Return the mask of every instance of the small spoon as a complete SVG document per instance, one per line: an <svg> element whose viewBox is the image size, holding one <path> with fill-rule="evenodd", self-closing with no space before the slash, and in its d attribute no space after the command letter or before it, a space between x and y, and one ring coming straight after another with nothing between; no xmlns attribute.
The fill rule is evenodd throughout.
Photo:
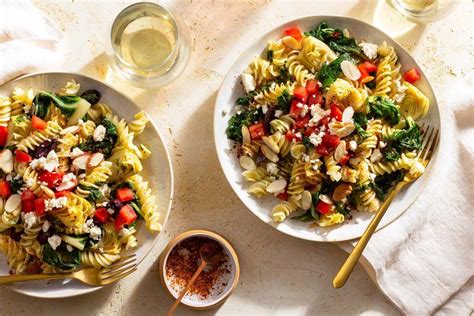
<svg viewBox="0 0 474 316"><path fill-rule="evenodd" d="M180 303L184 297L206 266L220 263L222 259L223 255L222 246L215 241L210 241L202 245L199 251L201 261L200 265L184 289L169 310L166 316L172 316Z"/></svg>

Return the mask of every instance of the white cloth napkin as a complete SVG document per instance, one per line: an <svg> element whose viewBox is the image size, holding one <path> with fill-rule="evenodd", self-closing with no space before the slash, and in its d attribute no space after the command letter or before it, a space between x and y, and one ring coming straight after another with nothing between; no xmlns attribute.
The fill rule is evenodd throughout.
<svg viewBox="0 0 474 316"><path fill-rule="evenodd" d="M6 0L8 1L0 1L0 85L6 81L25 73L40 69L45 70L58 64L62 61L62 48L61 42L63 37L61 32L57 28L41 11L28 1Z"/></svg>
<svg viewBox="0 0 474 316"><path fill-rule="evenodd" d="M415 203L395 222L375 234L364 251L361 263L388 298L406 315L426 315L434 313L444 315L470 315L474 309L474 242L473 189L472 185L474 177L474 104L472 94L472 82L450 82L439 96L442 129L439 156L432 169L430 182ZM348 252L352 250L356 242L344 242L339 245Z"/></svg>

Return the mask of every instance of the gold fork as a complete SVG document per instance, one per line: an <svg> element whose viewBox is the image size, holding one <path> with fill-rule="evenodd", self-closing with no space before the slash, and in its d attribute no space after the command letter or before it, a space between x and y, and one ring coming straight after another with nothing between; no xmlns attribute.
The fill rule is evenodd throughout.
<svg viewBox="0 0 474 316"><path fill-rule="evenodd" d="M351 274L361 255L384 215L395 197L400 191L404 187L415 180L417 178L406 175L402 181L398 183L390 193L385 201L377 212L358 242L336 275L333 280L333 288L340 288L344 285ZM417 157L421 159L421 162L425 168L430 161L438 140L439 134L439 129L428 126L427 127L423 134L422 148Z"/></svg>
<svg viewBox="0 0 474 316"><path fill-rule="evenodd" d="M93 267L81 269L81 270L69 273L43 274L20 275L4 276L0 276L0 284L4 284L38 280L61 279L75 279L92 286L102 286L110 284L123 278L129 275L137 270L137 262L136 255L134 254L122 258L108 268L98 269Z"/></svg>

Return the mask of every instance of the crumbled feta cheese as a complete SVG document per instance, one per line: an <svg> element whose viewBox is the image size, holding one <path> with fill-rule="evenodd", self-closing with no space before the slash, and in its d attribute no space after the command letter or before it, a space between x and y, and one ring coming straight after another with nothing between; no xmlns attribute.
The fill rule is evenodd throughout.
<svg viewBox="0 0 474 316"><path fill-rule="evenodd" d="M92 227L94 225L93 220L94 219L88 219L85 224L89 227Z"/></svg>
<svg viewBox="0 0 474 316"><path fill-rule="evenodd" d="M73 148L71 153L70 154L71 158L76 158L83 155L85 153L82 150L77 147Z"/></svg>
<svg viewBox="0 0 474 316"><path fill-rule="evenodd" d="M67 203L67 197L63 196L63 197L48 199L49 200L45 200L45 207L46 211L49 211L55 208L60 208L64 207Z"/></svg>
<svg viewBox="0 0 474 316"><path fill-rule="evenodd" d="M11 174L7 174L6 178L4 179L7 181L12 181L12 175Z"/></svg>
<svg viewBox="0 0 474 316"><path fill-rule="evenodd" d="M35 213L33 212L29 212L27 213L23 213L24 215L24 220L26 227L26 228L31 229L33 225L35 225L36 224L38 219Z"/></svg>
<svg viewBox="0 0 474 316"><path fill-rule="evenodd" d="M65 183L69 181L77 179L76 178L76 176L72 173L68 173L64 175L62 179L62 183Z"/></svg>
<svg viewBox="0 0 474 316"><path fill-rule="evenodd" d="M303 108L304 104L303 104L299 102L298 102L296 106L299 108Z"/></svg>
<svg viewBox="0 0 474 316"><path fill-rule="evenodd" d="M106 128L102 125L98 125L95 129L93 135L93 137L94 141L98 142L102 141L105 137L106 133Z"/></svg>
<svg viewBox="0 0 474 316"><path fill-rule="evenodd" d="M262 113L265 114L266 114L268 110L268 108L267 104L263 104L261 105Z"/></svg>
<svg viewBox="0 0 474 316"><path fill-rule="evenodd" d="M35 180L33 178L29 178L25 181L27 182L25 183L27 187L31 187L35 184Z"/></svg>
<svg viewBox="0 0 474 316"><path fill-rule="evenodd" d="M325 134L325 133L321 131L317 134L313 132L309 137L309 141L316 147L322 143L322 139Z"/></svg>
<svg viewBox="0 0 474 316"><path fill-rule="evenodd" d="M277 118L281 116L282 114L283 116L283 111L279 110L276 110L274 115L276 116L274 117L278 117Z"/></svg>
<svg viewBox="0 0 474 316"><path fill-rule="evenodd" d="M300 117L305 117L306 115L309 111L308 105L304 104L300 113Z"/></svg>
<svg viewBox="0 0 474 316"><path fill-rule="evenodd" d="M68 252L72 252L74 249L71 245L67 244L66 247L66 248Z"/></svg>
<svg viewBox="0 0 474 316"><path fill-rule="evenodd" d="M393 98L396 103L400 103L402 102L404 98L406 93L405 93L408 88L406 85L401 84L400 80L398 79L397 78L394 82L396 93Z"/></svg>
<svg viewBox="0 0 474 316"><path fill-rule="evenodd" d="M48 242L52 249L55 250L59 247L62 241L60 236L56 235L54 235L48 238Z"/></svg>
<svg viewBox="0 0 474 316"><path fill-rule="evenodd" d="M315 124L316 124L324 117L330 114L330 110L326 110L322 109L320 105L316 104L310 106L312 107L310 108L312 117L310 121L311 122Z"/></svg>
<svg viewBox="0 0 474 316"><path fill-rule="evenodd" d="M35 159L34 159L30 162L30 166L34 169L43 169L48 171L51 172L55 171L59 166L59 159L55 151L53 150L51 151L50 151L46 157L42 157Z"/></svg>
<svg viewBox="0 0 474 316"><path fill-rule="evenodd" d="M378 145L380 145L378 147L382 149L386 147L387 143L385 143L385 142L381 140Z"/></svg>
<svg viewBox="0 0 474 316"><path fill-rule="evenodd" d="M86 123L81 119L79 119L78 124L80 126L84 125Z"/></svg>
<svg viewBox="0 0 474 316"><path fill-rule="evenodd" d="M100 228L100 227L95 226L91 228L90 229L89 235L92 239L96 240L100 240L101 238L102 232Z"/></svg>
<svg viewBox="0 0 474 316"><path fill-rule="evenodd" d="M130 235L130 230L124 227L124 228L121 229L118 234L121 237Z"/></svg>
<svg viewBox="0 0 474 316"><path fill-rule="evenodd" d="M371 162L375 162L380 161L383 157L382 153L381 153L380 149L376 148L377 149L374 149L372 153L370 158Z"/></svg>
<svg viewBox="0 0 474 316"><path fill-rule="evenodd" d="M103 196L107 196L109 195L111 191L110 187L106 184L104 184L100 189L101 192Z"/></svg>
<svg viewBox="0 0 474 316"><path fill-rule="evenodd" d="M278 166L277 165L277 164L270 162L268 164L267 162L266 168L267 172L272 175L277 175L279 170Z"/></svg>
<svg viewBox="0 0 474 316"><path fill-rule="evenodd" d="M42 226L42 230L43 232L47 232L51 226L51 223L50 222L46 220L43 224Z"/></svg>
<svg viewBox="0 0 474 316"><path fill-rule="evenodd" d="M309 162L310 160L310 159L309 155L305 154L303 154L303 159L305 162Z"/></svg>
<svg viewBox="0 0 474 316"><path fill-rule="evenodd" d="M374 60L376 57L377 59L377 51L378 47L376 44L370 43L364 42L366 43L359 43L359 45L362 49L364 53L369 59Z"/></svg>
<svg viewBox="0 0 474 316"><path fill-rule="evenodd" d="M244 86L244 88L247 93L256 89L256 83L254 78L251 74L245 73L244 72L241 76L242 82Z"/></svg>
<svg viewBox="0 0 474 316"><path fill-rule="evenodd" d="M295 137L298 138L302 138L302 136L301 132L297 132L296 134L295 132Z"/></svg>
<svg viewBox="0 0 474 316"><path fill-rule="evenodd" d="M39 157L41 158L34 159L30 162L30 166L34 169L38 169L39 167L44 165L45 162L46 164L46 158L44 157Z"/></svg>
<svg viewBox="0 0 474 316"><path fill-rule="evenodd" d="M116 212L111 208L108 208L107 211L110 215L112 215Z"/></svg>

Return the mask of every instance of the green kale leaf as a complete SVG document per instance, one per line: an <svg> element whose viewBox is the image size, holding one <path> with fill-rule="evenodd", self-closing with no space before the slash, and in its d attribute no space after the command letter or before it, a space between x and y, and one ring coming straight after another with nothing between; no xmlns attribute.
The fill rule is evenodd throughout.
<svg viewBox="0 0 474 316"><path fill-rule="evenodd" d="M392 125L398 124L400 121L401 115L400 111L396 105L389 98L378 96L374 97L369 97L368 102L370 116L376 118L381 118L385 120Z"/></svg>
<svg viewBox="0 0 474 316"><path fill-rule="evenodd" d="M242 136L241 129L243 125L248 126L253 124L261 118L262 114L261 110L249 110L251 111L246 111L239 113L237 113L230 118L226 132L228 139L236 141L242 141Z"/></svg>
<svg viewBox="0 0 474 316"><path fill-rule="evenodd" d="M330 63L322 66L318 74L318 78L321 83L322 83L323 87L327 87L330 85L338 78L342 71L340 67L341 64L343 60L353 61L353 60L349 54L345 53L343 53L338 57Z"/></svg>
<svg viewBox="0 0 474 316"><path fill-rule="evenodd" d="M80 256L79 251L75 250L75 249L71 252L67 251L62 245L55 250L53 250L51 246L47 243L43 247L43 261L52 266L55 267L66 270L78 268L80 264Z"/></svg>
<svg viewBox="0 0 474 316"><path fill-rule="evenodd" d="M286 89L285 89L280 96L277 97L277 108L285 113L289 112L291 101L292 98L288 90Z"/></svg>
<svg viewBox="0 0 474 316"><path fill-rule="evenodd" d="M372 186L377 198L382 201L385 200L386 196L395 185L399 182L403 180L404 176L404 172L400 170L392 173L386 174L376 177Z"/></svg>

